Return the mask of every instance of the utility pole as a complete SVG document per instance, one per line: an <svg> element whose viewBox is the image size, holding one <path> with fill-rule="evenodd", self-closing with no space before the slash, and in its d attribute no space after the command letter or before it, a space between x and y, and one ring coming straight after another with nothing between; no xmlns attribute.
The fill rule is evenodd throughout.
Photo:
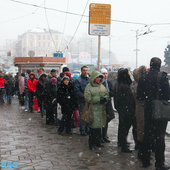
<svg viewBox="0 0 170 170"><path fill-rule="evenodd" d="M138 66L138 50L139 52L138 45L138 41L139 37L138 39L139 34L139 30L136 30L136 50L135 48L136 54L136 69Z"/></svg>
<svg viewBox="0 0 170 170"><path fill-rule="evenodd" d="M98 38L98 63L97 67L99 72L100 72L100 55L101 41L101 35L99 35Z"/></svg>
<svg viewBox="0 0 170 170"><path fill-rule="evenodd" d="M140 50L138 48L138 44L139 36L140 36L144 35L154 32L150 30L150 28L148 28L148 30L143 33L140 33L139 35L139 29L135 30L136 34L136 50L135 48L136 56L136 69L138 66L138 53Z"/></svg>
<svg viewBox="0 0 170 170"><path fill-rule="evenodd" d="M109 64L111 64L111 36L109 36Z"/></svg>

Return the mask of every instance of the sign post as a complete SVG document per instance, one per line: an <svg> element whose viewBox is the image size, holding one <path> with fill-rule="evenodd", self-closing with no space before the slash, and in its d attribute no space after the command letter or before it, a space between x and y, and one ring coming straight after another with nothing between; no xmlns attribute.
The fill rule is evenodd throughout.
<svg viewBox="0 0 170 170"><path fill-rule="evenodd" d="M111 15L111 5L109 4L105 4L91 3L90 6L89 24L89 35L97 35L98 37L98 61L97 66L99 72L100 70L100 58L101 40L101 36L109 36L110 34Z"/></svg>

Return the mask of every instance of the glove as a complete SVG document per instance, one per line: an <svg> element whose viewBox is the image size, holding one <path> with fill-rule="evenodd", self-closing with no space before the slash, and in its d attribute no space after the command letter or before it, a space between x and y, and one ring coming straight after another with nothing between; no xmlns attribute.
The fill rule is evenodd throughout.
<svg viewBox="0 0 170 170"><path fill-rule="evenodd" d="M100 104L104 104L108 102L107 101L106 98L102 97L100 99Z"/></svg>
<svg viewBox="0 0 170 170"><path fill-rule="evenodd" d="M54 104L56 102L56 98L55 98L52 100L52 104Z"/></svg>

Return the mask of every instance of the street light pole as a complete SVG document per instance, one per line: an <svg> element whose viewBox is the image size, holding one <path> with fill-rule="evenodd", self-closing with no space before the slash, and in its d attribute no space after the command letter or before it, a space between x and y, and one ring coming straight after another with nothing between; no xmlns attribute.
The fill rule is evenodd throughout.
<svg viewBox="0 0 170 170"><path fill-rule="evenodd" d="M146 32L142 33L139 34L139 29L138 29L134 32L136 32L136 50L135 48L136 54L136 69L138 66L138 53L139 49L138 48L138 44L139 36L145 35L153 32L154 31L151 31L148 27L148 30Z"/></svg>
<svg viewBox="0 0 170 170"><path fill-rule="evenodd" d="M136 69L138 66L138 49L139 51L138 46L138 41L139 37L138 39L139 31L140 30L136 30Z"/></svg>

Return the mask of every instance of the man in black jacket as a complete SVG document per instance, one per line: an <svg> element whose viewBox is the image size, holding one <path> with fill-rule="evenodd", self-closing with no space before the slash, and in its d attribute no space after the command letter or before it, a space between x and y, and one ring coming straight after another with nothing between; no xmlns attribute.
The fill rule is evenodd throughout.
<svg viewBox="0 0 170 170"><path fill-rule="evenodd" d="M152 114L151 102L155 99L157 98L157 86L158 72L160 72L161 61L159 58L155 57L151 59L150 64L150 71L146 72L139 80L138 86L137 89L137 96L138 100L144 101L145 103L144 117L145 121L143 146L142 153L143 151L143 157L142 159L143 167L147 167L150 166L150 160L151 150L153 150L154 148L156 161L155 164L156 170L165 170L170 168L170 167L164 165L165 159L164 150L165 152L165 134L167 125L167 121L162 120L160 121L154 121L152 118ZM169 100L170 98L169 89L169 85L166 72L162 72L160 80L159 97L159 99L165 100Z"/></svg>

